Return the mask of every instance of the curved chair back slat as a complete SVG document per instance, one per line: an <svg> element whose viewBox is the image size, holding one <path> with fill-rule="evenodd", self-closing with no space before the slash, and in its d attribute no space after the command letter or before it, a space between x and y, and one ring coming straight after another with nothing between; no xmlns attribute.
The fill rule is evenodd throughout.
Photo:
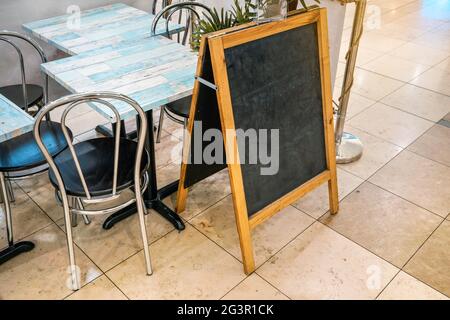
<svg viewBox="0 0 450 320"><path fill-rule="evenodd" d="M120 132L121 128L120 114L110 101L122 102L127 104L136 110L141 125L139 128L138 136L137 155L135 161L135 185L139 189L140 184L141 162L144 151L145 137L147 130L147 121L145 113L138 103L125 95L109 92L96 92L94 93L74 94L55 101L43 107L36 117L36 120L33 132L37 143L56 178L63 204L67 201L67 197L65 185L58 167L42 141L39 129L41 123L48 113L60 107L66 106L61 118L61 124L63 132L67 141L69 150L73 160L87 200L92 200L92 196L87 182L83 173L79 158L70 137L66 122L69 112L78 106L84 103L96 103L101 104L110 109L114 112L115 119L111 119L117 123L114 145L114 162L111 197L115 197L117 193L117 188L119 169L120 139L121 139ZM136 196L141 196L140 192L136 192Z"/></svg>
<svg viewBox="0 0 450 320"><path fill-rule="evenodd" d="M48 59L44 51L39 45L36 41L20 33L12 31L4 30L0 30L0 37L7 39L8 38L15 38L26 42L32 46L38 53L41 59L42 64L43 63L47 63ZM47 104L49 102L48 97L48 75L42 72L41 73L44 79L44 84L43 88L44 94L44 104ZM49 117L46 118L49 119Z"/></svg>
<svg viewBox="0 0 450 320"><path fill-rule="evenodd" d="M156 14L157 8L158 3L160 2L163 4L161 5L162 9L163 9L169 5L171 4L172 0L153 0L152 3L151 13L154 15Z"/></svg>
<svg viewBox="0 0 450 320"><path fill-rule="evenodd" d="M169 23L170 23L175 13L178 13L178 23L180 24L182 20L184 14L186 13L183 39L180 38L180 33L178 33L178 42L185 45L189 34L193 29L194 18L200 19L200 13L195 9L200 9L204 10L211 15L212 12L210 8L204 4L193 1L184 1L186 2L181 2L170 5L161 10L155 17L152 24L151 31L151 35L154 36L156 35L157 26L161 19L165 18L165 37L171 38L169 27Z"/></svg>
<svg viewBox="0 0 450 320"><path fill-rule="evenodd" d="M24 109L28 114L28 97L26 80L25 67L23 56L23 55L20 49L15 43L4 37L0 37L0 41L8 44L15 49L19 58L21 77L22 92L23 96L24 105Z"/></svg>

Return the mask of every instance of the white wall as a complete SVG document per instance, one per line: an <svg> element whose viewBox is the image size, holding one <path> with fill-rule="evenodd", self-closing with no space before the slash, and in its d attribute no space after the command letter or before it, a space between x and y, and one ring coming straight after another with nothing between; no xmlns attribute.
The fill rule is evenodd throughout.
<svg viewBox="0 0 450 320"><path fill-rule="evenodd" d="M22 32L21 24L25 23L51 17L65 14L69 5L78 5L83 10L98 7L109 4L122 2L145 11L150 11L152 0L0 0L0 29L12 30ZM322 0L322 5L329 7L329 27L330 49L332 61L332 79L334 79L339 53L340 42L344 20L345 10L337 1L329 0ZM19 67L17 63L17 58L14 51L0 43L0 86L12 83L18 83L20 78ZM21 46L26 57L27 69L27 76L30 82L39 82L39 59L30 48ZM211 6L221 7L223 6L228 7L234 0L199 0L202 2ZM59 96L66 94L65 90L51 80L50 91L52 99ZM50 46L42 43L42 44L50 59L56 59L62 57L62 53Z"/></svg>

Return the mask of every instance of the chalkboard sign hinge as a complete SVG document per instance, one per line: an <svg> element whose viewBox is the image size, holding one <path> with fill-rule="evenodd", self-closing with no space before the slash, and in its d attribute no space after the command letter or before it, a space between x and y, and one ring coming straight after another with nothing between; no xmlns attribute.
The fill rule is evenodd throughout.
<svg viewBox="0 0 450 320"><path fill-rule="evenodd" d="M216 91L217 91L217 86L214 84L198 76L196 76L196 80L210 88Z"/></svg>

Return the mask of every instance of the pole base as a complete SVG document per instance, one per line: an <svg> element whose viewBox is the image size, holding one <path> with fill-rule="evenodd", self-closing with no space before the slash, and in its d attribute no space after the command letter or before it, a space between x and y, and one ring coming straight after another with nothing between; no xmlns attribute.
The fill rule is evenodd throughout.
<svg viewBox="0 0 450 320"><path fill-rule="evenodd" d="M349 133L344 132L342 138L341 144L336 147L336 155L337 153L336 162L339 164L346 164L354 162L358 160L362 157L363 151L363 144L359 138Z"/></svg>

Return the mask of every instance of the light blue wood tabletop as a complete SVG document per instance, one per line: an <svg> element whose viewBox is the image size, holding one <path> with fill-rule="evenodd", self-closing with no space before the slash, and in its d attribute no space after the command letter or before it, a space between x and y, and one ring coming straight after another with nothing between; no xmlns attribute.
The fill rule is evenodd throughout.
<svg viewBox="0 0 450 320"><path fill-rule="evenodd" d="M0 93L0 143L23 134L29 132L33 129L34 122L34 118L21 109L12 102L2 95Z"/></svg>
<svg viewBox="0 0 450 320"><path fill-rule="evenodd" d="M130 21L134 21L135 25L141 16L148 20L150 15L142 11L120 4L110 6L86 11L80 15L89 23L83 27L83 37L90 40L82 43L90 50L77 50L73 45L75 41L68 41L54 40L60 34L54 30L61 30L61 34L67 35L67 29L64 25L67 17L58 17L30 23L25 25L28 30L41 39L45 39L50 43L67 52L78 51L73 56L41 65L43 71L72 93L80 93L96 91L112 91L127 95L136 100L146 112L152 109L192 94L197 60L197 54L191 51L189 47L183 46L175 41L162 36L152 36L148 34L120 41L115 36L110 36L120 29L119 25L124 21L127 28ZM135 115L135 111L127 106L115 103L123 120ZM113 118L111 110L100 105L91 105L99 112L106 117ZM98 44L100 37L103 44ZM119 37L124 37L123 32ZM96 21L100 18L102 22Z"/></svg>
<svg viewBox="0 0 450 320"><path fill-rule="evenodd" d="M113 46L116 44L124 42L131 44L143 38L149 37L154 16L146 12L124 4L119 3L103 7L88 10L79 12L79 19L76 13L59 16L24 24L23 28L29 33L45 42L54 46L64 52L73 55L107 46ZM166 34L166 27L164 19L161 20L156 29L157 34ZM178 24L169 23L169 34L182 30L184 27Z"/></svg>

